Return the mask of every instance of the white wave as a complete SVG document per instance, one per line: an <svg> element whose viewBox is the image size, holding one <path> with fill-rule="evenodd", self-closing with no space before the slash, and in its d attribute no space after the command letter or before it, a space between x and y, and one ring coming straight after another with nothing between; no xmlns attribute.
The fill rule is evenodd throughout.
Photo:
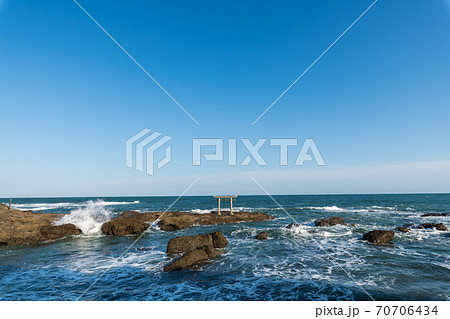
<svg viewBox="0 0 450 319"><path fill-rule="evenodd" d="M38 203L16 204L12 204L12 208L16 209L25 210L29 210L38 211L55 209L62 208L66 208L85 207L90 201L86 202L80 203L63 202L57 203ZM141 201L123 202L109 202L97 200L99 206L103 206L122 205L137 204Z"/></svg>
<svg viewBox="0 0 450 319"><path fill-rule="evenodd" d="M70 213L65 215L60 219L52 223L55 225L60 225L69 223L75 225L82 231L84 235L97 235L101 233L101 228L102 224L110 220L112 216L112 210L106 207L105 202L100 200L98 201L89 201L83 206L71 211Z"/></svg>
<svg viewBox="0 0 450 319"><path fill-rule="evenodd" d="M29 210L38 211L54 209L61 208L70 208L78 206L80 206L80 204L72 203L36 203L34 204L14 204L13 203L12 208L16 209L25 210Z"/></svg>
<svg viewBox="0 0 450 319"><path fill-rule="evenodd" d="M345 209L335 206L329 206L315 207L311 206L313 207L304 207L308 209L321 210L333 212L338 212L345 211Z"/></svg>
<svg viewBox="0 0 450 319"><path fill-rule="evenodd" d="M141 202L137 200L136 201L128 202L111 202L99 201L99 205L107 206L114 205L122 205L137 204Z"/></svg>
<svg viewBox="0 0 450 319"><path fill-rule="evenodd" d="M214 208L208 209L191 209L190 212L200 214L205 214L210 213L213 211L217 211L217 209L215 206ZM254 210L250 207L233 206L233 211L237 212L238 211L250 211ZM225 211L229 210L229 206L221 206L221 210Z"/></svg>
<svg viewBox="0 0 450 319"><path fill-rule="evenodd" d="M242 206L233 206L233 211L244 211L251 212L254 208ZM270 208L256 208L258 209L272 209Z"/></svg>
<svg viewBox="0 0 450 319"><path fill-rule="evenodd" d="M388 207L382 206L371 206L371 208L381 210L395 210L396 208L397 207L392 207L386 206Z"/></svg>
<svg viewBox="0 0 450 319"><path fill-rule="evenodd" d="M204 214L211 213L212 209L191 209L190 213L191 211L191 213Z"/></svg>

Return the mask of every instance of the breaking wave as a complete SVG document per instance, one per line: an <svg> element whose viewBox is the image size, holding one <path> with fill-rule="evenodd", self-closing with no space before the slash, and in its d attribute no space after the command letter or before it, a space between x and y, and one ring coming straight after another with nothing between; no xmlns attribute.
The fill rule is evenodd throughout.
<svg viewBox="0 0 450 319"><path fill-rule="evenodd" d="M106 206L104 201L98 200L100 201L89 201L83 206L71 211L71 212L52 224L56 225L60 225L69 223L73 224L79 228L84 235L97 235L101 233L101 228L102 224L110 220L112 216L112 210Z"/></svg>

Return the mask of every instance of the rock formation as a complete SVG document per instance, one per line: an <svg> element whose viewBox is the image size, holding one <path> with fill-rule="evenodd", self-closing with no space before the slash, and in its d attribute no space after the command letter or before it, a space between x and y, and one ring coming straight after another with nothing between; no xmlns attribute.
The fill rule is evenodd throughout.
<svg viewBox="0 0 450 319"><path fill-rule="evenodd" d="M410 232L411 229L407 227L401 226L397 227L396 226L395 230L401 232L403 232L407 233L405 232Z"/></svg>
<svg viewBox="0 0 450 319"><path fill-rule="evenodd" d="M422 224L422 227L427 229L434 228L441 231L446 231L447 229L447 227L442 223L426 223Z"/></svg>
<svg viewBox="0 0 450 319"><path fill-rule="evenodd" d="M167 253L185 253L181 257L175 260L164 268L164 271L182 270L191 268L200 263L220 255L222 253L216 248L225 248L229 241L223 236L221 230L210 234L202 234L194 236L187 236L177 237L170 240L167 247Z"/></svg>
<svg viewBox="0 0 450 319"><path fill-rule="evenodd" d="M338 225L345 225L343 218L339 217L331 217L327 218L324 218L316 220L314 223L316 227L326 227Z"/></svg>
<svg viewBox="0 0 450 319"><path fill-rule="evenodd" d="M363 240L367 240L369 242L378 244L379 243L384 243L391 242L394 238L394 234L395 232L391 230L373 230L363 235Z"/></svg>
<svg viewBox="0 0 450 319"><path fill-rule="evenodd" d="M60 214L54 214L34 213L31 211L23 211L15 209L9 210L7 205L0 204L0 245L24 245L37 243L62 238L68 236L81 234L81 230L72 224L65 224L57 226L53 226L52 223L63 216Z"/></svg>
<svg viewBox="0 0 450 319"><path fill-rule="evenodd" d="M267 240L269 236L268 232L264 231L260 232L256 237L256 239L261 240Z"/></svg>
<svg viewBox="0 0 450 319"><path fill-rule="evenodd" d="M232 215L228 214L217 215L212 213L204 214L200 214L185 212L153 212L141 213L133 211L124 211L121 215L102 225L101 229L104 234L117 236L132 235L145 231L149 227L151 223L159 219L158 224L161 230L169 231L178 230L190 227L194 225L214 225L243 222L259 222L274 219L274 217L264 213L236 212Z"/></svg>
<svg viewBox="0 0 450 319"><path fill-rule="evenodd" d="M193 236L185 236L173 238L169 241L167 248L167 253L184 253L194 249L203 247L204 246L212 246L215 248L224 248L228 245L228 240L224 237L221 231L219 231L209 234L201 234Z"/></svg>

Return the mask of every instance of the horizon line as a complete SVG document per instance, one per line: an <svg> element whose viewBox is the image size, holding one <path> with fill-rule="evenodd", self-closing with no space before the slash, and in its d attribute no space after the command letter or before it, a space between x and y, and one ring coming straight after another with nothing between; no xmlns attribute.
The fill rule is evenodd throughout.
<svg viewBox="0 0 450 319"><path fill-rule="evenodd" d="M319 193L287 194L272 194L272 196L351 196L384 195L450 195L450 192L408 192L406 193ZM88 196L43 196L13 197L0 197L0 200L7 199L5 200L14 199L31 199L38 198L42 199L65 198L103 198L132 197L176 197L180 195L176 195L110 195ZM256 196L267 197L267 194L233 194L239 196ZM215 195L212 194L208 195L186 195L182 197L212 197Z"/></svg>

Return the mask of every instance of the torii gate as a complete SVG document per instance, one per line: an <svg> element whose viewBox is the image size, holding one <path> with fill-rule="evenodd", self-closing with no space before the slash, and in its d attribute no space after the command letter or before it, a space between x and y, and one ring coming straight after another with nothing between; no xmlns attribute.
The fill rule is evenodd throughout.
<svg viewBox="0 0 450 319"><path fill-rule="evenodd" d="M230 202L230 214L233 215L233 209L232 211L233 205L233 199L234 201L237 197L237 195L216 195L212 197L216 198L218 201L218 215L221 215L221 204L220 206L221 200L229 200Z"/></svg>

